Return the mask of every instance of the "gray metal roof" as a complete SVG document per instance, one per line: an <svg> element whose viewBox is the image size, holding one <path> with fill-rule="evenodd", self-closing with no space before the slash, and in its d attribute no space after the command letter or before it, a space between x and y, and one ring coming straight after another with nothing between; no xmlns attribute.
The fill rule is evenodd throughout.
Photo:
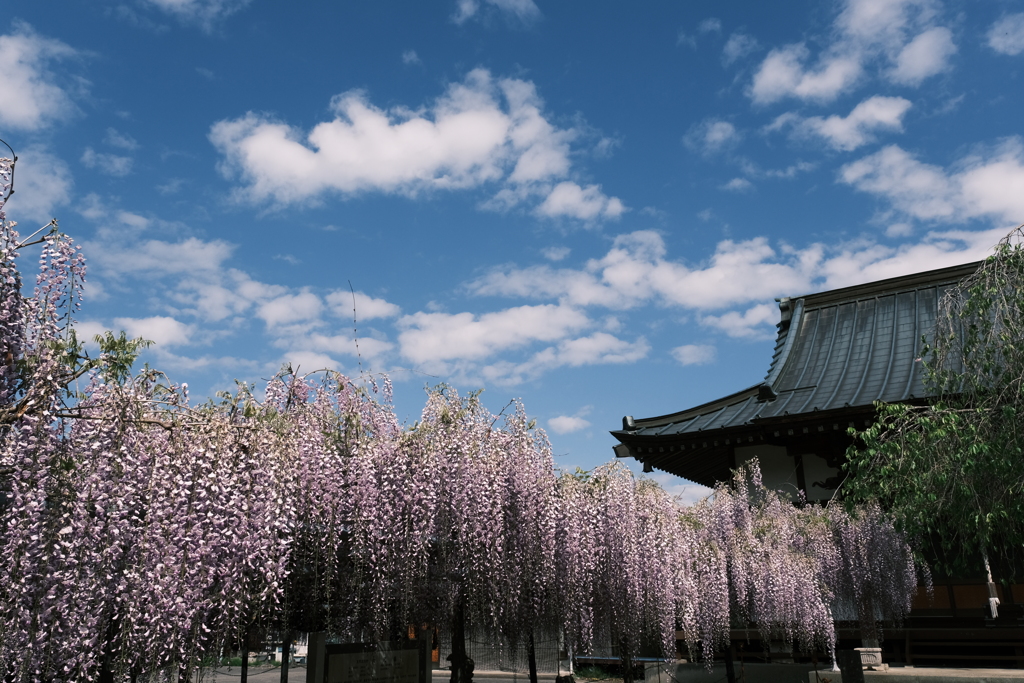
<svg viewBox="0 0 1024 683"><path fill-rule="evenodd" d="M757 424L784 421L819 411L870 407L875 401L898 402L925 398L920 357L923 336L932 334L940 300L945 290L976 270L978 262L780 301L782 316L772 363L764 381L732 395L681 412L629 422L630 418L624 419L623 431L612 432L621 440L621 436L684 436Z"/></svg>

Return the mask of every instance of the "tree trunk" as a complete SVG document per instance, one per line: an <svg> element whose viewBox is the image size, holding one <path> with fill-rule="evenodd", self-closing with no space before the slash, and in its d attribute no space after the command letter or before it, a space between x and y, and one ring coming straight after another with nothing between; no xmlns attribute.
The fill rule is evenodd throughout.
<svg viewBox="0 0 1024 683"><path fill-rule="evenodd" d="M463 600L460 596L453 618L452 641L452 651L448 658L451 662L451 683L472 683L474 663L466 654L465 637L465 616Z"/></svg>
<svg viewBox="0 0 1024 683"><path fill-rule="evenodd" d="M528 641L528 659L530 683L538 683L538 678L535 648L534 635L532 629L530 630Z"/></svg>
<svg viewBox="0 0 1024 683"><path fill-rule="evenodd" d="M112 617L107 624L106 629L106 641L104 645L100 669L98 673L98 683L114 683L114 677L113 664L114 654L111 650L117 632L116 619Z"/></svg>
<svg viewBox="0 0 1024 683"><path fill-rule="evenodd" d="M241 660L240 683L247 683L248 667L249 641L249 635L247 630L243 635L241 646Z"/></svg>
<svg viewBox="0 0 1024 683"><path fill-rule="evenodd" d="M736 683L736 676L734 667L732 647L731 642L725 651L725 662L726 678L728 683Z"/></svg>
<svg viewBox="0 0 1024 683"><path fill-rule="evenodd" d="M290 649L290 632L286 630L284 633L282 640L282 651L281 672L280 683L288 683L288 672Z"/></svg>
<svg viewBox="0 0 1024 683"><path fill-rule="evenodd" d="M862 642L862 646L868 648L877 648L879 646L873 601L870 596L866 595L862 598L859 608L859 623Z"/></svg>
<svg viewBox="0 0 1024 683"><path fill-rule="evenodd" d="M620 665L622 672L623 683L634 683L632 650L631 645L625 637L620 640Z"/></svg>

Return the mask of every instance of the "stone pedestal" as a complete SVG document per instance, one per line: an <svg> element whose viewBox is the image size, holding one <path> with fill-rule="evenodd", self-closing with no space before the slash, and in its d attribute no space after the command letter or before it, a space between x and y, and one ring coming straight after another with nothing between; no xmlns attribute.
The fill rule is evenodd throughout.
<svg viewBox="0 0 1024 683"><path fill-rule="evenodd" d="M880 647L862 647L854 649L860 656L862 666L867 670L872 671L884 671L888 669L887 665L883 664L882 659L882 651Z"/></svg>

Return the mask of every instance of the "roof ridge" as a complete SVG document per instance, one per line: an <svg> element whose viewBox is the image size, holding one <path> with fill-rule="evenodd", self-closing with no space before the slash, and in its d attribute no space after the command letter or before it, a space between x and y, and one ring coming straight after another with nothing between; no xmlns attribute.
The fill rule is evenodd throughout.
<svg viewBox="0 0 1024 683"><path fill-rule="evenodd" d="M958 281L974 273L983 261L975 261L970 263L873 281L845 287L808 294L791 298L804 300L807 307L812 307L867 298L878 292L889 294L895 294L905 290L919 289L923 286L936 286Z"/></svg>

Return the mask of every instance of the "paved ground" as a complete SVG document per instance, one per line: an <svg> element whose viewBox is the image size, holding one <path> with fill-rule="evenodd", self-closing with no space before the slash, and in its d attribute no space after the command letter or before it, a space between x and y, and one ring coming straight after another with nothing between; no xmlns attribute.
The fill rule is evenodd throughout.
<svg viewBox="0 0 1024 683"><path fill-rule="evenodd" d="M279 667L249 666L247 679L249 683L279 683L281 679L281 671ZM226 683L231 683L240 679L241 672L240 667L223 667L207 672L203 679L204 683L215 681ZM306 670L304 666L289 666L288 683L306 683Z"/></svg>
<svg viewBox="0 0 1024 683"><path fill-rule="evenodd" d="M514 674L502 672L481 672L474 674L474 683L528 683L530 676L523 674ZM281 679L281 672L279 667L260 667L250 666L248 673L248 683L279 683ZM219 683L232 683L240 679L240 667L234 667L230 668L220 668L207 672L204 676L204 683L211 683L215 680ZM288 683L306 683L306 668L302 666L289 666ZM434 670L433 675L433 683L445 683L449 680L450 672L446 671ZM539 675L540 683L553 683L555 677L551 675ZM609 680L600 683L621 683L621 681Z"/></svg>

